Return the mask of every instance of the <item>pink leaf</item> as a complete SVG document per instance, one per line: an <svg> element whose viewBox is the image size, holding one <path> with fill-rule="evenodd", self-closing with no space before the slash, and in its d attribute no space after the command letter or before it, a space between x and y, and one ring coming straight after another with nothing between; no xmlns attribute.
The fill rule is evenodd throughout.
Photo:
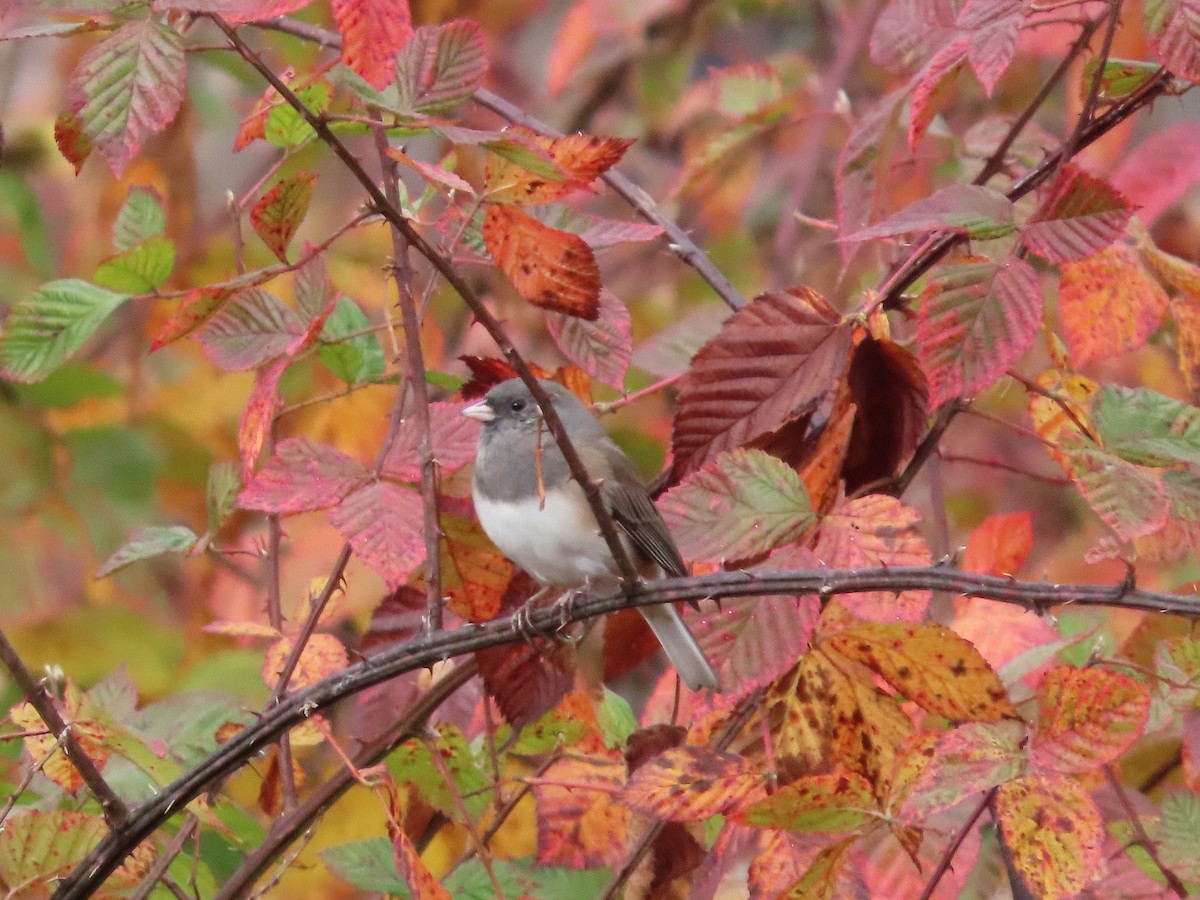
<svg viewBox="0 0 1200 900"><path fill-rule="evenodd" d="M924 70L916 79L910 106L908 140L910 148L914 148L928 129L938 109L938 100L942 98L942 89L949 85L966 58L970 42L970 38L960 37L937 52Z"/></svg>
<svg viewBox="0 0 1200 900"><path fill-rule="evenodd" d="M918 314L918 355L929 379L931 408L955 397L973 395L994 383L1033 343L1042 317L1042 300L1036 273L1028 261L1012 256L1001 264L979 258L947 264L936 270L921 297Z"/></svg>
<svg viewBox="0 0 1200 900"><path fill-rule="evenodd" d="M186 64L180 32L153 18L142 18L128 22L85 54L71 76L69 88L71 108L80 120L84 132L100 150L115 175L119 177L140 148L144 139L159 132L175 117L185 94Z"/></svg>
<svg viewBox="0 0 1200 900"><path fill-rule="evenodd" d="M417 114L444 114L468 99L487 74L489 62L481 27L478 23L467 20L455 20L444 25L419 27L397 59L399 107Z"/></svg>
<svg viewBox="0 0 1200 900"><path fill-rule="evenodd" d="M987 93L990 97L997 82L1012 60L1020 28L1027 14L1028 0L967 0L958 14L957 27L969 35L968 60Z"/></svg>
<svg viewBox="0 0 1200 900"><path fill-rule="evenodd" d="M479 434L478 422L460 415L467 403L437 402L429 406L430 426L433 455L440 469L450 472L474 460ZM416 482L420 480L420 459L419 452L420 430L415 416L410 416L399 426L395 440L383 465L383 473L398 480Z"/></svg>
<svg viewBox="0 0 1200 900"><path fill-rule="evenodd" d="M1159 60L1175 73L1194 81L1200 81L1200 0L1146 0L1144 7L1144 17L1145 29L1152 49Z"/></svg>
<svg viewBox="0 0 1200 900"><path fill-rule="evenodd" d="M238 446L243 465L242 480L249 480L253 472L253 468L264 445L272 422L281 402L278 392L279 383L284 371L291 360L285 357L277 359L272 365L259 373L242 414L238 435Z"/></svg>
<svg viewBox="0 0 1200 900"><path fill-rule="evenodd" d="M985 240L1001 237L1013 231L1013 204L1001 193L986 187L964 184L955 184L942 189L930 196L917 200L882 222L846 236L842 240L859 241L933 230L947 230L965 234L976 239Z"/></svg>
<svg viewBox="0 0 1200 900"><path fill-rule="evenodd" d="M330 521L347 539L361 559L377 572L391 590L398 588L424 558L424 549L421 528L421 500L415 492L387 481L376 481L359 488L348 496L330 512Z"/></svg>
<svg viewBox="0 0 1200 900"><path fill-rule="evenodd" d="M157 11L184 10L190 12L201 12L216 13L229 22L244 22L268 19L298 11L311 3L313 0L154 0L152 8Z"/></svg>
<svg viewBox="0 0 1200 900"><path fill-rule="evenodd" d="M1200 182L1200 121L1182 121L1154 133L1129 152L1111 178L1112 185L1125 196L1137 198L1139 218L1148 225L1154 223L1168 207L1180 200L1193 186Z"/></svg>
<svg viewBox="0 0 1200 900"><path fill-rule="evenodd" d="M370 479L370 473L357 461L328 445L314 443L306 438L300 437L280 441L268 463L256 474L238 496L241 508L281 514L295 513L333 506Z"/></svg>
<svg viewBox="0 0 1200 900"><path fill-rule="evenodd" d="M625 375L632 355L632 324L630 314L623 302L608 290L602 288L600 294L600 311L597 319L592 321L547 310L545 314L548 331L557 345L568 358L591 376L619 389L623 387Z"/></svg>
<svg viewBox="0 0 1200 900"><path fill-rule="evenodd" d="M273 295L257 287L238 292L234 299L223 306L197 333L197 339L211 360L221 368L234 371L252 369L274 357L286 354L296 342L303 339L304 327L293 310Z"/></svg>
<svg viewBox="0 0 1200 900"><path fill-rule="evenodd" d="M332 13L343 40L342 59L347 66L375 88L381 88L396 78L393 63L397 55L413 35L409 5L407 0L332 0Z"/></svg>
<svg viewBox="0 0 1200 900"><path fill-rule="evenodd" d="M1059 262L1086 257L1109 246L1123 233L1132 211L1126 199L1104 181L1069 165L1053 190L1052 200L1043 214L1022 227L1022 236L1030 249L1049 260Z"/></svg>

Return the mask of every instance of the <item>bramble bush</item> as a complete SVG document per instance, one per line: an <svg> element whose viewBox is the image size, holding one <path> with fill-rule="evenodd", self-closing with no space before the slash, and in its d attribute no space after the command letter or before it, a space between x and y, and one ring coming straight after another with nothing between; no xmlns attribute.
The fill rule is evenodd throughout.
<svg viewBox="0 0 1200 900"><path fill-rule="evenodd" d="M1200 0L958 0L427 2L369 0L19 0L0 9L0 236L1 660L6 667L0 879L10 896L802 897L1182 897L1200 889L1200 566L1200 116ZM493 383L552 376L589 402L646 474L693 574L521 608L535 587L481 533L469 495L478 424L458 414ZM676 601L725 684L721 695L689 695L663 661L634 607Z"/></svg>

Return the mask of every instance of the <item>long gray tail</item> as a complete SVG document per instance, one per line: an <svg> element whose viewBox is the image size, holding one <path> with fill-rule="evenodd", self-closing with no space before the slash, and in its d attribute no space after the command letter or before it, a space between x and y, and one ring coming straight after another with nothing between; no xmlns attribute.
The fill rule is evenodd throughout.
<svg viewBox="0 0 1200 900"><path fill-rule="evenodd" d="M685 684L692 691L707 689L717 692L721 690L720 682L696 640L675 608L668 604L638 608L642 614Z"/></svg>

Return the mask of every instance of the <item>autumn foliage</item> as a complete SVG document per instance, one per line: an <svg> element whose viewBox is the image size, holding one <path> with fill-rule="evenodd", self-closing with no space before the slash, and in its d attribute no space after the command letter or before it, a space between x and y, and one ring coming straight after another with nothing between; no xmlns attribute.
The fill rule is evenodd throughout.
<svg viewBox="0 0 1200 900"><path fill-rule="evenodd" d="M1200 376L1200 131L1192 88L1200 78L1200 0L857 0L853 2L441 3L382 0L19 0L0 7L0 115L0 316L0 661L5 663L0 882L10 896L803 897L1184 897L1200 889ZM525 605L538 587L491 544L474 518L470 483L479 424L459 413L498 381L553 377L587 401L644 472L692 575ZM676 602L721 678L723 693L692 695L679 684L633 607Z"/></svg>

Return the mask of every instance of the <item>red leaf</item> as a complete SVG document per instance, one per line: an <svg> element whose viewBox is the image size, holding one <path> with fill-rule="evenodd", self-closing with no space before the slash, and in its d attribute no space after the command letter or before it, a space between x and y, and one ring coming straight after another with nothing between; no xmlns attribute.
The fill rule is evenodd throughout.
<svg viewBox="0 0 1200 900"><path fill-rule="evenodd" d="M808 404L819 402L831 392L846 363L851 334L850 327L820 295L805 287L783 292L766 293L732 316L719 334L700 349L680 384L672 443L674 459L672 475L675 480L699 468L723 452L741 447L785 423Z"/></svg>
<svg viewBox="0 0 1200 900"><path fill-rule="evenodd" d="M498 203L511 203L530 205L549 203L589 186L592 182L619 161L634 140L630 139L578 134L557 138L542 135L520 127L514 127L505 132L505 137L519 140L536 151L565 177L556 179L494 155L489 161L486 179L488 199Z"/></svg>
<svg viewBox="0 0 1200 900"><path fill-rule="evenodd" d="M444 25L419 27L397 58L396 65L400 107L416 114L446 114L469 98L486 76L489 66L486 46L480 24L469 20L455 20Z"/></svg>
<svg viewBox="0 0 1200 900"><path fill-rule="evenodd" d="M359 488L344 499L330 512L330 521L348 540L359 557L379 574L389 589L396 589L404 582L425 556L421 528L420 497L411 490L386 481L376 481Z"/></svg>
<svg viewBox="0 0 1200 900"><path fill-rule="evenodd" d="M1000 264L976 257L938 267L921 296L918 313L918 354L930 384L930 405L935 407L955 397L972 395L992 385L1033 343L1042 319L1042 299L1035 270L1023 259L1012 256Z"/></svg>
<svg viewBox="0 0 1200 900"><path fill-rule="evenodd" d="M939 50L931 60L926 68L918 77L910 105L908 137L909 148L914 148L927 131L948 88L953 82L954 77L965 61L970 42L969 38L961 37Z"/></svg>
<svg viewBox="0 0 1200 900"><path fill-rule="evenodd" d="M1200 121L1181 121L1151 135L1128 153L1112 176L1112 185L1125 196L1137 198L1139 218L1148 225L1154 223L1166 209L1179 200L1200 180Z"/></svg>
<svg viewBox="0 0 1200 900"><path fill-rule="evenodd" d="M954 0L893 0L881 13L872 32L870 46L871 59L879 65L900 73L914 72L922 68L935 53L953 39L956 29L956 14Z"/></svg>
<svg viewBox="0 0 1200 900"><path fill-rule="evenodd" d="M294 12L310 4L312 0L154 0L152 8L158 11L169 12L175 10L216 13L229 22L244 22L268 19Z"/></svg>
<svg viewBox="0 0 1200 900"><path fill-rule="evenodd" d="M501 645L478 652L476 656L487 691L508 723L516 730L536 720L556 706L573 688L575 677L575 663L573 649L561 642L529 643L520 642Z"/></svg>
<svg viewBox="0 0 1200 900"><path fill-rule="evenodd" d="M151 350L155 350L194 331L209 321L235 293L232 289L220 287L216 288L208 287L196 289L184 297L165 323L161 326L151 345Z"/></svg>
<svg viewBox="0 0 1200 900"><path fill-rule="evenodd" d="M70 103L84 130L104 156L114 174L119 178L147 137L157 133L173 120L183 100L186 86L186 63L181 36L176 29L151 17L129 21L86 53L72 74L69 85Z"/></svg>
<svg viewBox="0 0 1200 900"><path fill-rule="evenodd" d="M307 213L317 176L308 172L300 172L294 175L282 178L265 193L253 206L250 213L250 219L255 231L282 263L287 264L286 250L291 240Z"/></svg>
<svg viewBox="0 0 1200 900"><path fill-rule="evenodd" d="M1193 81L1200 81L1200 0L1146 0L1144 7L1144 21L1146 33L1153 51L1161 63L1175 73Z"/></svg>
<svg viewBox="0 0 1200 900"><path fill-rule="evenodd" d="M1145 269L1133 249L1123 245L1114 245L1094 255L1062 264L1059 303L1064 330L1076 365L1142 346L1151 333L1159 326L1168 306L1168 298L1162 287Z"/></svg>
<svg viewBox="0 0 1200 900"><path fill-rule="evenodd" d="M524 298L539 307L591 320L599 316L600 273L591 250L578 236L545 226L517 207L493 204L488 206L483 231L484 242L493 259Z"/></svg>
<svg viewBox="0 0 1200 900"><path fill-rule="evenodd" d="M474 459L479 435L479 422L460 415L467 403L437 402L429 406L432 452L439 469L447 472L461 467ZM409 416L398 428L395 440L383 465L383 472L396 480L418 482L421 476L419 449L420 429L415 416Z"/></svg>
<svg viewBox="0 0 1200 900"><path fill-rule="evenodd" d="M1032 516L1028 511L1003 515L991 515L972 532L960 565L964 571L1013 577L1019 571L1032 548L1033 541Z"/></svg>
<svg viewBox="0 0 1200 900"><path fill-rule="evenodd" d="M305 328L293 310L273 295L257 287L240 292L214 314L197 334L197 339L211 360L221 368L233 371L252 369L275 357L287 354L292 347L303 339Z"/></svg>
<svg viewBox="0 0 1200 900"><path fill-rule="evenodd" d="M271 459L253 478L239 494L239 503L242 508L282 514L302 512L333 506L369 479L371 475L360 463L330 446L313 442L303 437L286 439L278 444Z"/></svg>
<svg viewBox="0 0 1200 900"><path fill-rule="evenodd" d="M959 30L968 33L970 40L968 58L986 93L991 96L997 82L1013 58L1020 28L1027 14L1029 0L967 0L958 14L957 26Z"/></svg>
<svg viewBox="0 0 1200 900"><path fill-rule="evenodd" d="M1072 166L1066 166L1061 179L1052 190L1051 201L1043 213L1026 223L1021 230L1024 241L1034 252L1054 262L1062 262L1088 256L1106 248L1121 236L1133 210L1125 199L1106 182Z"/></svg>
<svg viewBox="0 0 1200 900"><path fill-rule="evenodd" d="M243 464L243 481L248 481L252 475L254 465L265 443L272 422L281 402L278 392L279 382L285 369L291 360L287 357L278 359L270 366L259 373L242 414L238 434L239 453Z"/></svg>
<svg viewBox="0 0 1200 900"><path fill-rule="evenodd" d="M66 111L59 115L54 124L54 136L56 145L62 155L74 167L75 173L79 173L84 163L93 150L92 141L84 131L82 123L74 113Z"/></svg>
<svg viewBox="0 0 1200 900"><path fill-rule="evenodd" d="M602 288L599 297L599 311L595 322L551 311L546 312L547 329L555 342L567 358L576 364L590 376L619 389L623 388L625 375L632 355L632 323L629 311L623 302L612 293Z"/></svg>
<svg viewBox="0 0 1200 900"><path fill-rule="evenodd" d="M397 55L413 35L410 10L408 0L332 0L332 13L342 38L342 60L347 66L375 88L382 88L396 78L393 63Z"/></svg>
<svg viewBox="0 0 1200 900"><path fill-rule="evenodd" d="M897 145L900 131L901 104L908 94L904 88L893 91L881 100L878 106L859 121L851 132L839 156L835 178L840 248L844 259L849 260L858 249L858 244L842 240L841 235L858 231L869 223L885 205L890 167L904 163Z"/></svg>
<svg viewBox="0 0 1200 900"><path fill-rule="evenodd" d="M935 230L945 230L964 234L982 240L1001 237L1013 231L1013 204L1001 193L986 187L964 184L956 184L942 189L930 196L917 200L882 222L843 237L846 241L858 241Z"/></svg>

